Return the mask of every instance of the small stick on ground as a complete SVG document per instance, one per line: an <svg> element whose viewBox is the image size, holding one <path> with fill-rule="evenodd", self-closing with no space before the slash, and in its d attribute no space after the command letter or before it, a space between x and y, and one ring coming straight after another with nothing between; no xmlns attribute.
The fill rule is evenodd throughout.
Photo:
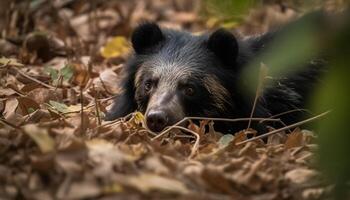
<svg viewBox="0 0 350 200"><path fill-rule="evenodd" d="M325 116L326 115L331 112L330 110L315 116L299 122L295 123L279 129L274 130L270 132L257 136L241 142L236 144L238 145L245 144L245 143L260 139L264 138L276 133L289 129L294 128L296 127L304 124L315 120Z"/></svg>
<svg viewBox="0 0 350 200"><path fill-rule="evenodd" d="M0 123L1 123L8 126L13 128L16 129L20 129L20 127L9 122L4 119L0 118Z"/></svg>
<svg viewBox="0 0 350 200"><path fill-rule="evenodd" d="M45 83L30 76L26 74L18 69L14 67L12 68L15 69L17 73L18 73L24 77L37 83L41 85L50 89L54 89L53 90L56 88L52 86Z"/></svg>
<svg viewBox="0 0 350 200"><path fill-rule="evenodd" d="M151 139L154 140L155 140L161 137L170 131L170 129L174 126L178 126L183 123L189 120L205 120L216 121L220 121L235 122L252 120L253 121L259 121L263 120L270 121L280 121L280 119L275 119L257 118L238 118L234 119L222 118L216 118L198 117L186 117L184 118L175 124L166 128L160 133L155 137Z"/></svg>
<svg viewBox="0 0 350 200"><path fill-rule="evenodd" d="M96 92L95 86L93 83L93 89L95 93L94 100L95 107L97 120L98 122L99 127L101 124L101 120L99 107L99 103L97 99L98 98L98 94L99 94L97 90Z"/></svg>
<svg viewBox="0 0 350 200"><path fill-rule="evenodd" d="M299 109L295 109L283 112L269 117L266 119L270 119L282 116L290 113L297 112L307 112L309 114L313 114L306 109L301 109L297 108ZM261 123L265 121L266 120L262 120Z"/></svg>
<svg viewBox="0 0 350 200"><path fill-rule="evenodd" d="M189 158L193 158L199 147L200 138L199 134L193 131L183 127L179 126L172 126L171 129L178 129L188 132L192 134L196 137L196 140L193 147L192 148L191 153L189 157Z"/></svg>
<svg viewBox="0 0 350 200"><path fill-rule="evenodd" d="M263 89L264 82L265 78L267 75L267 68L265 64L261 63L260 67L259 78L258 83L254 100L252 109L250 114L250 118L252 118L254 114L257 102L260 96ZM251 124L251 120L249 120L247 128L247 131L250 128Z"/></svg>
<svg viewBox="0 0 350 200"><path fill-rule="evenodd" d="M80 86L80 90L81 106L81 121L80 134L82 137L83 133L84 117L84 112L83 114L84 109L83 102L83 88L84 87Z"/></svg>

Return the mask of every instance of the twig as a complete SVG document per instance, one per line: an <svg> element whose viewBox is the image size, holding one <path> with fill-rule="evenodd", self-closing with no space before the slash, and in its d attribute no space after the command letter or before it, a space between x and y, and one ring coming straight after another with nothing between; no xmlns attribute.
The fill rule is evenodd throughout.
<svg viewBox="0 0 350 200"><path fill-rule="evenodd" d="M198 117L186 117L184 118L175 124L166 128L160 133L155 137L151 139L154 140L155 140L161 137L170 131L170 130L173 126L177 126L186 121L191 120L202 120L219 121L235 122L251 120L254 121L260 121L265 119L267 121L279 121L279 119L275 119L257 118L238 118L234 119L222 118L216 118Z"/></svg>
<svg viewBox="0 0 350 200"><path fill-rule="evenodd" d="M14 69L20 74L26 78L35 82L50 89L54 89L56 88L43 82L32 77L28 75L23 72L22 72L18 69L14 67L13 69Z"/></svg>
<svg viewBox="0 0 350 200"><path fill-rule="evenodd" d="M0 118L0 123L1 123L8 126L13 128L16 129L20 129L20 127L18 127L18 126L11 123L2 118Z"/></svg>
<svg viewBox="0 0 350 200"><path fill-rule="evenodd" d="M266 119L270 119L278 117L291 113L300 111L301 112L303 111L308 113L308 114L312 115L313 114L306 109L301 109L297 108L299 109L295 109L287 111L274 115L271 116ZM280 119L280 123L285 127L288 126L279 118ZM289 128L288 131L289 133L293 133L292 132ZM258 123L262 123L266 120L263 120Z"/></svg>
<svg viewBox="0 0 350 200"><path fill-rule="evenodd" d="M115 120L107 122L107 123L101 125L96 127L97 128L108 126L117 124L118 123L126 121L128 119L134 115L134 113L131 113L129 114L124 117L115 119Z"/></svg>
<svg viewBox="0 0 350 200"><path fill-rule="evenodd" d="M196 140L193 147L192 148L191 153L189 157L189 158L193 158L193 157L197 151L199 146L200 138L199 134L189 129L179 126L172 126L171 129L178 129L188 132L192 134L196 137Z"/></svg>
<svg viewBox="0 0 350 200"><path fill-rule="evenodd" d="M83 109L84 111L83 100L83 88L84 87L80 86L80 90L81 106L81 122L80 133L82 137L83 134L83 130L84 120L84 116Z"/></svg>
<svg viewBox="0 0 350 200"><path fill-rule="evenodd" d="M94 96L94 101L97 118L98 124L100 127L101 123L101 119L100 115L99 104L97 98L99 93L97 93L99 92L95 90L95 86L93 83L93 89L96 94Z"/></svg>
<svg viewBox="0 0 350 200"><path fill-rule="evenodd" d="M299 126L304 124L315 120L325 116L326 115L331 112L330 110L315 116L299 122L295 123L279 129L277 129L267 133L254 137L241 142L237 143L237 145L245 144L245 143L253 141L259 139L264 138L276 133L292 128Z"/></svg>
<svg viewBox="0 0 350 200"><path fill-rule="evenodd" d="M107 92L105 93L112 94L107 88L105 84L100 75L98 77L104 90Z"/></svg>
<svg viewBox="0 0 350 200"><path fill-rule="evenodd" d="M259 77L259 81L257 87L255 96L252 109L250 114L250 118L252 118L254 114L257 102L260 96L263 86L265 78L267 75L267 68L265 64L261 63L260 68ZM250 128L251 124L251 119L250 121L249 119L248 124L246 131L247 130Z"/></svg>
<svg viewBox="0 0 350 200"><path fill-rule="evenodd" d="M302 109L298 108L296 109L295 109L283 112L269 117L266 119L270 119L278 117L291 113L296 112L300 112L298 111L302 112L306 112L310 114L312 114L306 109ZM262 120L261 123L265 121L266 120Z"/></svg>

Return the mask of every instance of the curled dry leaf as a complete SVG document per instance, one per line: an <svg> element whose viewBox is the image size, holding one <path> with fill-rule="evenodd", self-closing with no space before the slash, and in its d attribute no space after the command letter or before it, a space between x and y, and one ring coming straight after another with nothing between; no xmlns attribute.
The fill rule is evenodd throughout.
<svg viewBox="0 0 350 200"><path fill-rule="evenodd" d="M303 135L301 131L299 130L301 129L296 129L290 134L289 134L287 139L285 143L285 148L288 149L293 147L297 147L303 145Z"/></svg>

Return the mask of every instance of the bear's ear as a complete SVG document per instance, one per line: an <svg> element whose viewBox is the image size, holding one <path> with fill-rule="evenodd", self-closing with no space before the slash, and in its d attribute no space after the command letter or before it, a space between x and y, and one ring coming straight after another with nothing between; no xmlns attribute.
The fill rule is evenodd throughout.
<svg viewBox="0 0 350 200"><path fill-rule="evenodd" d="M239 49L237 40L236 40L235 36L228 31L224 29L219 29L211 34L209 37L208 42L207 44L209 49L225 64L231 66L235 64Z"/></svg>
<svg viewBox="0 0 350 200"><path fill-rule="evenodd" d="M165 38L160 28L157 24L153 23L145 23L140 25L139 25L134 31L131 38L132 42L132 45L134 49L137 54L143 54L147 51L144 51L153 47L163 40Z"/></svg>

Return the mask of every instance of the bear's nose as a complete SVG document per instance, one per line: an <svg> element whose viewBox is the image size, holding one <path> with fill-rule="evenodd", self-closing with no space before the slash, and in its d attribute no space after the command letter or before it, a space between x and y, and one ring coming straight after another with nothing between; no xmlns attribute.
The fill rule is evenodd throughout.
<svg viewBox="0 0 350 200"><path fill-rule="evenodd" d="M163 111L158 110L156 111L151 111L147 114L146 119L147 126L151 131L158 132L162 131L166 126L168 122L168 118L166 113Z"/></svg>

